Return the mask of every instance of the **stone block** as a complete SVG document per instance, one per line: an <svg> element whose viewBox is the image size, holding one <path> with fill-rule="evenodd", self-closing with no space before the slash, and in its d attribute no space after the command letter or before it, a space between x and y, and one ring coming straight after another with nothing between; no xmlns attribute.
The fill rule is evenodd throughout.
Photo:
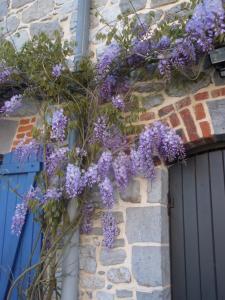
<svg viewBox="0 0 225 300"><path fill-rule="evenodd" d="M225 85L225 78L221 78L218 71L215 71L213 75L213 80L216 86L218 86Z"/></svg>
<svg viewBox="0 0 225 300"><path fill-rule="evenodd" d="M61 30L59 22L56 20L54 20L50 22L45 22L35 23L31 24L30 28L30 32L32 37L35 35L39 35L40 33L44 33L50 37L53 37L55 32L55 31L59 31Z"/></svg>
<svg viewBox="0 0 225 300"><path fill-rule="evenodd" d="M141 202L140 187L140 182L136 180L131 180L128 186L124 191L120 192L120 196L121 198L124 202L139 203Z"/></svg>
<svg viewBox="0 0 225 300"><path fill-rule="evenodd" d="M152 203L161 203L165 204L167 203L168 189L168 172L166 169L158 168L156 170L156 176L152 181L148 181L148 195L147 202Z"/></svg>
<svg viewBox="0 0 225 300"><path fill-rule="evenodd" d="M118 250L102 248L100 254L100 261L102 265L107 266L113 265L120 264L124 262L126 258L126 252L122 249L118 249Z"/></svg>
<svg viewBox="0 0 225 300"><path fill-rule="evenodd" d="M128 290L116 290L116 296L119 298L129 298L133 296L133 292Z"/></svg>
<svg viewBox="0 0 225 300"><path fill-rule="evenodd" d="M111 6L105 6L101 12L101 14L104 18L106 21L106 22L110 23L115 21L117 20L117 16L121 14L121 13L120 9L118 5L113 5Z"/></svg>
<svg viewBox="0 0 225 300"><path fill-rule="evenodd" d="M0 142L1 140L0 147L0 153L2 154L10 152L10 151L14 136L15 136L18 124L18 121L0 119Z"/></svg>
<svg viewBox="0 0 225 300"><path fill-rule="evenodd" d="M91 8L93 9L105 6L107 4L108 0L92 0L91 3Z"/></svg>
<svg viewBox="0 0 225 300"><path fill-rule="evenodd" d="M143 95L141 101L143 105L144 108L147 109L147 110L157 106L161 105L165 100L163 96L164 95L159 94L153 95L149 94L151 95Z"/></svg>
<svg viewBox="0 0 225 300"><path fill-rule="evenodd" d="M12 35L11 37L15 46L17 50L20 50L29 39L29 35L27 31L26 30L22 30Z"/></svg>
<svg viewBox="0 0 225 300"><path fill-rule="evenodd" d="M186 16L186 15L190 13L190 8L188 8L187 3L182 3L175 6L174 6L165 12L164 22L165 21L174 21L176 17L182 18Z"/></svg>
<svg viewBox="0 0 225 300"><path fill-rule="evenodd" d="M147 0L132 0L132 3L133 7L131 5L129 0L120 0L120 1L119 5L122 13L129 11L133 12L133 8L134 6L135 11L137 11L145 8Z"/></svg>
<svg viewBox="0 0 225 300"><path fill-rule="evenodd" d="M127 208L126 213L127 211L126 226L126 233L129 244L140 242L168 243L168 231L169 225L167 213L167 208L159 206L155 206L153 207L145 207Z"/></svg>
<svg viewBox="0 0 225 300"><path fill-rule="evenodd" d="M18 27L20 22L18 18L16 17L18 16L13 15L9 17L3 22L2 21L0 26L1 30L1 33L6 34L10 34L16 31Z"/></svg>
<svg viewBox="0 0 225 300"><path fill-rule="evenodd" d="M35 99L29 98L27 98L23 97L22 104L23 105L14 112L10 114L10 116L17 117L31 116L37 114L39 111L41 102ZM20 48L22 46L22 42L23 38L21 40L21 44ZM16 42L20 40L16 40L16 41L15 45L18 46ZM23 35L22 33L21 37Z"/></svg>
<svg viewBox="0 0 225 300"><path fill-rule="evenodd" d="M133 88L133 91L143 93L156 93L163 90L165 86L165 83L162 81L157 81L153 80L155 81L140 81L135 84Z"/></svg>
<svg viewBox="0 0 225 300"><path fill-rule="evenodd" d="M132 251L132 273L135 279L139 285L149 287L164 286L169 285L170 281L170 270L169 263L170 259L169 254L169 247L149 246L133 246Z"/></svg>
<svg viewBox="0 0 225 300"><path fill-rule="evenodd" d="M100 291L96 293L96 294L97 299L95 300L114 300L114 295L111 294L103 291Z"/></svg>
<svg viewBox="0 0 225 300"><path fill-rule="evenodd" d="M120 267L122 268L112 268L108 270L107 275L108 280L113 283L129 283L131 280L131 275L129 269L124 267Z"/></svg>
<svg viewBox="0 0 225 300"><path fill-rule="evenodd" d="M23 6L29 3L33 2L33 0L12 0L11 4L13 9L16 8L22 7Z"/></svg>
<svg viewBox="0 0 225 300"><path fill-rule="evenodd" d="M97 272L96 271L97 266L96 259L96 249L95 247L90 245L85 245L87 246L81 246L80 249L80 269L86 272L93 273Z"/></svg>
<svg viewBox="0 0 225 300"><path fill-rule="evenodd" d="M177 0L151 0L150 8L151 6L151 8L155 8L161 6L171 4L177 2Z"/></svg>
<svg viewBox="0 0 225 300"><path fill-rule="evenodd" d="M22 14L22 21L25 23L29 23L36 20L40 19L47 16L47 15L53 11L54 5L54 1L52 0L35 0L32 5L25 10L24 11Z"/></svg>
<svg viewBox="0 0 225 300"><path fill-rule="evenodd" d="M8 1L6 0L0 0L0 19L1 19L7 15L8 11Z"/></svg>
<svg viewBox="0 0 225 300"><path fill-rule="evenodd" d="M101 277L96 275L89 275L85 274L80 276L80 284L81 288L93 290L98 289L104 288L105 284L105 282L104 278Z"/></svg>
<svg viewBox="0 0 225 300"><path fill-rule="evenodd" d="M216 100L208 102L207 103L208 108L211 118L215 135L224 135L225 133L225 99L221 99L223 100Z"/></svg>
<svg viewBox="0 0 225 300"><path fill-rule="evenodd" d="M137 300L170 300L171 298L170 290L168 287L167 289L160 291L154 291L150 293L142 292L137 291L136 296L137 296Z"/></svg>
<svg viewBox="0 0 225 300"><path fill-rule="evenodd" d="M123 239L116 239L113 244L113 248L115 248L124 247L125 245L125 240Z"/></svg>

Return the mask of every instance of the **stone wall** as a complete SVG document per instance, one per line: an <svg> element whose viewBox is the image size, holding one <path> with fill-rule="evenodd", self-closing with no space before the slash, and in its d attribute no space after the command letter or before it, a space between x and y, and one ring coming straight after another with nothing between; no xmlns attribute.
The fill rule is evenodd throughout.
<svg viewBox="0 0 225 300"><path fill-rule="evenodd" d="M17 49L20 49L24 42L40 32L44 32L49 35L52 36L55 30L60 31L64 39L73 40L75 36L77 13L77 6L78 0L0 0L0 26L2 34L13 41Z"/></svg>

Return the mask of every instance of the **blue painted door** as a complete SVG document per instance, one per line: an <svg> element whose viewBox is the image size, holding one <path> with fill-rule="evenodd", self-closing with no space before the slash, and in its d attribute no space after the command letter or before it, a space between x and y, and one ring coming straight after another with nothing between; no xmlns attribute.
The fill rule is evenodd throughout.
<svg viewBox="0 0 225 300"><path fill-rule="evenodd" d="M28 267L38 262L40 253L41 246L40 229L38 223L34 221L32 214L27 213L26 220L19 238L11 233L11 226L12 220L15 210L16 204L21 202L21 197L18 195L24 195L30 188L33 184L37 173L40 169L40 163L31 158L22 164L18 163L13 153L5 154L2 163L0 166L0 300L5 300L9 290L16 278ZM26 299L25 291L30 282L34 272L30 272L18 284L14 289L10 300Z"/></svg>

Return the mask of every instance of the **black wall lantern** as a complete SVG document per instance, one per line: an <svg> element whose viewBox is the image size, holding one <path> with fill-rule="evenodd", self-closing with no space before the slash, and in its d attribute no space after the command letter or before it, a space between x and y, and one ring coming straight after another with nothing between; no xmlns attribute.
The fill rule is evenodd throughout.
<svg viewBox="0 0 225 300"><path fill-rule="evenodd" d="M218 48L210 52L210 56L211 62L215 67L216 69L219 73L221 78L225 78L225 47L221 47L223 48Z"/></svg>

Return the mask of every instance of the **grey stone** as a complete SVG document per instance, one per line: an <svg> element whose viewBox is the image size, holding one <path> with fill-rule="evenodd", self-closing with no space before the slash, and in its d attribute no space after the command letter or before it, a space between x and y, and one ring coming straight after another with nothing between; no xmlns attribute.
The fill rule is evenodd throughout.
<svg viewBox="0 0 225 300"><path fill-rule="evenodd" d="M165 83L161 81L146 81L142 82L140 81L135 84L133 88L133 91L143 93L153 93L158 92L164 89L165 85Z"/></svg>
<svg viewBox="0 0 225 300"><path fill-rule="evenodd" d="M119 193L121 198L124 202L139 203L141 202L140 187L140 182L136 180L131 180L129 184L125 190Z"/></svg>
<svg viewBox="0 0 225 300"><path fill-rule="evenodd" d="M132 273L138 284L142 286L152 287L159 286L167 286L170 282L169 251L169 247L147 246L144 247L140 246L133 246L132 251Z"/></svg>
<svg viewBox="0 0 225 300"><path fill-rule="evenodd" d="M121 14L120 7L117 5L113 5L111 6L107 6L102 10L101 14L104 18L106 22L110 23L115 21L117 20L117 16Z"/></svg>
<svg viewBox="0 0 225 300"><path fill-rule="evenodd" d="M119 298L129 298L133 296L133 292L128 290L116 290L116 296Z"/></svg>
<svg viewBox="0 0 225 300"><path fill-rule="evenodd" d="M31 24L30 29L31 36L38 35L43 32L44 33L50 37L53 37L55 32L56 31L60 31L60 25L58 21L57 20L53 20L53 21L43 23L35 23Z"/></svg>
<svg viewBox="0 0 225 300"><path fill-rule="evenodd" d="M73 0L67 1L69 0L65 1L64 1L62 5L61 5L55 9L58 14L58 17L60 21L66 19L64 18L68 17L68 13L69 14L75 10L76 10L76 4Z"/></svg>
<svg viewBox="0 0 225 300"><path fill-rule="evenodd" d="M12 8L18 8L27 4L33 2L33 0L12 0L11 4L12 2Z"/></svg>
<svg viewBox="0 0 225 300"><path fill-rule="evenodd" d="M81 246L80 249L80 269L86 272L93 273L97 272L96 271L97 266L96 259L96 249L95 247L90 245L85 245L87 246Z"/></svg>
<svg viewBox="0 0 225 300"><path fill-rule="evenodd" d="M19 50L20 50L29 39L29 36L27 31L25 30L21 30L23 31L19 31L19 32L12 35L11 38L13 41L14 45L18 51Z"/></svg>
<svg viewBox="0 0 225 300"><path fill-rule="evenodd" d="M129 283L131 280L131 275L129 269L125 268L126 267L123 267L119 268L112 268L108 270L107 275L108 280L113 283Z"/></svg>
<svg viewBox="0 0 225 300"><path fill-rule="evenodd" d="M126 220L126 234L129 244L137 242L151 242L164 243L168 243L168 220L167 211L165 207L159 206L152 207L146 207L126 208L127 215Z"/></svg>
<svg viewBox="0 0 225 300"><path fill-rule="evenodd" d="M93 235L101 236L103 233L102 228L94 227L91 232L92 236Z"/></svg>
<svg viewBox="0 0 225 300"><path fill-rule="evenodd" d="M218 86L225 85L225 78L221 78L218 71L215 71L213 75L213 80L216 86Z"/></svg>
<svg viewBox="0 0 225 300"><path fill-rule="evenodd" d="M33 4L22 13L22 21L25 23L29 23L31 22L47 16L49 13L53 11L54 5L54 1L52 0L36 0Z"/></svg>
<svg viewBox="0 0 225 300"><path fill-rule="evenodd" d="M115 218L117 224L123 223L124 221L123 213L119 211L115 211L117 212L112 212L112 213ZM100 211L96 212L93 216L93 219L95 220L99 220L97 219L101 218L102 214L102 211Z"/></svg>
<svg viewBox="0 0 225 300"><path fill-rule="evenodd" d="M147 202L152 203L162 203L166 204L167 203L168 185L168 173L166 169L157 168L156 170L156 174L155 178L151 181L149 179L148 184L148 195Z"/></svg>
<svg viewBox="0 0 225 300"><path fill-rule="evenodd" d="M93 290L98 289L104 288L105 284L105 282L104 278L101 277L96 275L90 275L84 274L86 275L82 275L80 279L80 284L81 288Z"/></svg>
<svg viewBox="0 0 225 300"><path fill-rule="evenodd" d="M154 95L150 95L144 96L143 94L141 101L142 103L144 108L147 109L148 109L161 105L165 100L163 96L164 95L158 94Z"/></svg>
<svg viewBox="0 0 225 300"><path fill-rule="evenodd" d="M157 23L159 21L163 14L163 11L161 10L154 10L156 11L151 11L151 13L154 13L154 16L153 16L148 13L139 13L138 15L140 19L143 23L146 23L150 25Z"/></svg>
<svg viewBox="0 0 225 300"><path fill-rule="evenodd" d="M133 9L131 5L129 0L120 0L120 1L119 5L122 13L129 11L133 12ZM137 11L145 8L147 0L133 0L132 3L133 5L135 10Z"/></svg>
<svg viewBox="0 0 225 300"><path fill-rule="evenodd" d="M168 95L172 97L179 97L194 93L195 93L202 88L206 87L211 83L211 79L209 75L207 74L201 74L203 75L199 77L198 80L194 81L188 80L187 78L180 76L175 80L177 81L173 81L173 84L169 84L166 89L167 96Z"/></svg>
<svg viewBox="0 0 225 300"><path fill-rule="evenodd" d="M113 285L112 284L108 284L107 287L108 290L112 289Z"/></svg>
<svg viewBox="0 0 225 300"><path fill-rule="evenodd" d="M100 291L96 293L97 300L114 300L114 295L108 293L106 292Z"/></svg>
<svg viewBox="0 0 225 300"><path fill-rule="evenodd" d="M8 11L8 1L6 0L0 0L0 19L1 19L7 15Z"/></svg>
<svg viewBox="0 0 225 300"><path fill-rule="evenodd" d="M120 264L124 262L126 258L126 253L123 249L113 250L115 249L110 250L105 248L102 248L100 254L100 261L102 264L102 265L106 266Z"/></svg>
<svg viewBox="0 0 225 300"><path fill-rule="evenodd" d="M171 299L170 290L168 287L167 289L160 291L155 291L151 293L142 292L138 292L137 290L136 297L137 295L137 300L169 300Z"/></svg>
<svg viewBox="0 0 225 300"><path fill-rule="evenodd" d="M151 0L151 4L150 6L151 8L155 8L160 6L169 4L177 2L177 0Z"/></svg>
<svg viewBox="0 0 225 300"><path fill-rule="evenodd" d="M189 14L190 14L190 7L188 7L186 3L182 3L175 6L174 6L165 12L165 16L164 21L171 21L176 20L174 19L178 17L180 18L184 17Z"/></svg>
<svg viewBox="0 0 225 300"><path fill-rule="evenodd" d="M212 122L215 135L221 135L225 134L225 99L221 99L223 100L216 100L208 102L207 103Z"/></svg>
<svg viewBox="0 0 225 300"><path fill-rule="evenodd" d="M125 245L125 240L123 239L116 239L113 244L113 248L115 248L124 247Z"/></svg>
<svg viewBox="0 0 225 300"><path fill-rule="evenodd" d="M15 136L18 124L18 121L0 119L0 142L1 140L0 147L0 153L2 154L10 152L10 151L14 136Z"/></svg>
<svg viewBox="0 0 225 300"><path fill-rule="evenodd" d="M6 31L10 33L11 33L15 32L18 27L18 26L20 22L18 17L14 15L13 15L9 17L8 17L6 21Z"/></svg>

